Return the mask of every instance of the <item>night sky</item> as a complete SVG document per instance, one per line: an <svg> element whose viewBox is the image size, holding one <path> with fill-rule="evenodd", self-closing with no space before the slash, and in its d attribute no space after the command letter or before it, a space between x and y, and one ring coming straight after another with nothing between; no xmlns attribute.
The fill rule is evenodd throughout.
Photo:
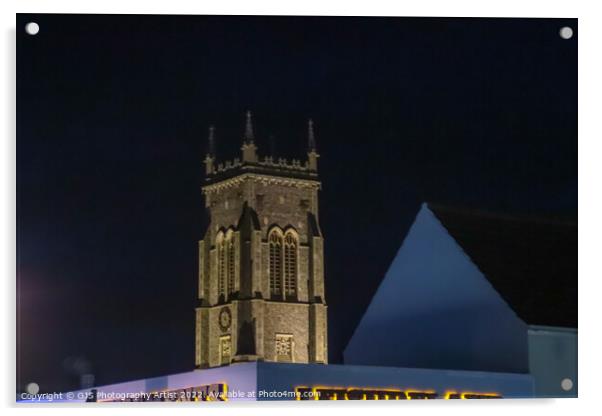
<svg viewBox="0 0 602 416"><path fill-rule="evenodd" d="M341 353L401 243L422 201L520 214L577 216L577 19L450 19L388 18L17 15L17 244L18 290L17 389L36 381L44 392L78 388L77 372L92 372L98 385L187 371L194 367L194 312L197 290L198 243L208 223L200 191L208 125L215 124L218 160L239 157L246 109L253 111L259 154L305 158L307 118L314 118L323 187L320 197L320 219L325 238L326 298L329 305L329 346L331 363L341 362ZM28 20L40 23L40 34L31 37L22 30ZM563 26L573 26L575 37L564 41L557 32Z"/></svg>

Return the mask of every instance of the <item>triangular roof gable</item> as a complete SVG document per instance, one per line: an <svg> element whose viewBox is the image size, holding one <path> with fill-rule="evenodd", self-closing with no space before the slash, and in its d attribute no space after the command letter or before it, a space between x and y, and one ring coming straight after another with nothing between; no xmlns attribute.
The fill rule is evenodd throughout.
<svg viewBox="0 0 602 416"><path fill-rule="evenodd" d="M405 239L344 352L346 363L355 364L390 365L506 371L525 371L527 366L526 347L526 326L515 314L443 226L427 205L423 204Z"/></svg>

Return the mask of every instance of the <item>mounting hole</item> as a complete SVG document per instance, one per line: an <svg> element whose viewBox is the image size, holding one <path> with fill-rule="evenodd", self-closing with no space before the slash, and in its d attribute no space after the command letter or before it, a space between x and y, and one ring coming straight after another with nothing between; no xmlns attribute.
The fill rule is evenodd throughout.
<svg viewBox="0 0 602 416"><path fill-rule="evenodd" d="M39 28L40 29L38 24L34 22L30 22L25 25L25 30L27 34L31 35L35 35L39 32Z"/></svg>
<svg viewBox="0 0 602 416"><path fill-rule="evenodd" d="M560 29L559 32L560 37L566 40L570 39L573 35L573 31L571 27L565 26Z"/></svg>
<svg viewBox="0 0 602 416"><path fill-rule="evenodd" d="M28 394L34 395L38 393L39 391L39 385L33 381L26 386L26 390Z"/></svg>
<svg viewBox="0 0 602 416"><path fill-rule="evenodd" d="M561 388L565 391L570 391L573 387L573 382L570 378L566 378L561 381Z"/></svg>

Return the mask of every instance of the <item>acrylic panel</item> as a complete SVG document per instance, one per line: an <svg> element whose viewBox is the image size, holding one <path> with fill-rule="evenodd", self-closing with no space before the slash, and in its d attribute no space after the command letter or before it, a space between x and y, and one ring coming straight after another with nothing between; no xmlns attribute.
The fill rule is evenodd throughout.
<svg viewBox="0 0 602 416"><path fill-rule="evenodd" d="M507 399L577 396L577 19L505 18L17 14L17 402L49 402L309 400Z"/></svg>

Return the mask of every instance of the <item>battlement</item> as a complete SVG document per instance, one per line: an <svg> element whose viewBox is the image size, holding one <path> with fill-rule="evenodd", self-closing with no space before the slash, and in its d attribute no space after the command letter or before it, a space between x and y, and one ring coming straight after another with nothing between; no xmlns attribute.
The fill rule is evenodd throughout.
<svg viewBox="0 0 602 416"><path fill-rule="evenodd" d="M308 148L307 159L303 161L299 159L288 159L280 157L266 156L260 158L257 153L257 147L255 143L251 113L247 111L247 116L242 148L242 158L236 158L218 163L215 154L215 129L212 125L209 129L208 150L204 161L205 165L206 181L213 181L231 177L241 173L251 171L279 176L287 176L316 179L317 175L317 160L319 156L316 150L315 138L312 119L308 123Z"/></svg>
<svg viewBox="0 0 602 416"><path fill-rule="evenodd" d="M289 160L285 158L275 158L271 156L266 156L257 162L253 163L254 166L262 167L286 171L310 172L311 170L309 165L309 161L302 161L298 159L293 159ZM241 162L240 158L235 158L232 160L228 160L222 163L217 164L217 166L213 174L218 174L230 170L237 169L243 166L243 162Z"/></svg>
<svg viewBox="0 0 602 416"><path fill-rule="evenodd" d="M241 175L249 173L261 175L307 180L316 181L318 176L317 171L310 169L309 161L304 162L297 159L288 160L283 158L274 159L268 156L257 162L244 162L237 158L233 160L218 164L215 170L211 173L206 174L205 179L206 185L219 182Z"/></svg>

